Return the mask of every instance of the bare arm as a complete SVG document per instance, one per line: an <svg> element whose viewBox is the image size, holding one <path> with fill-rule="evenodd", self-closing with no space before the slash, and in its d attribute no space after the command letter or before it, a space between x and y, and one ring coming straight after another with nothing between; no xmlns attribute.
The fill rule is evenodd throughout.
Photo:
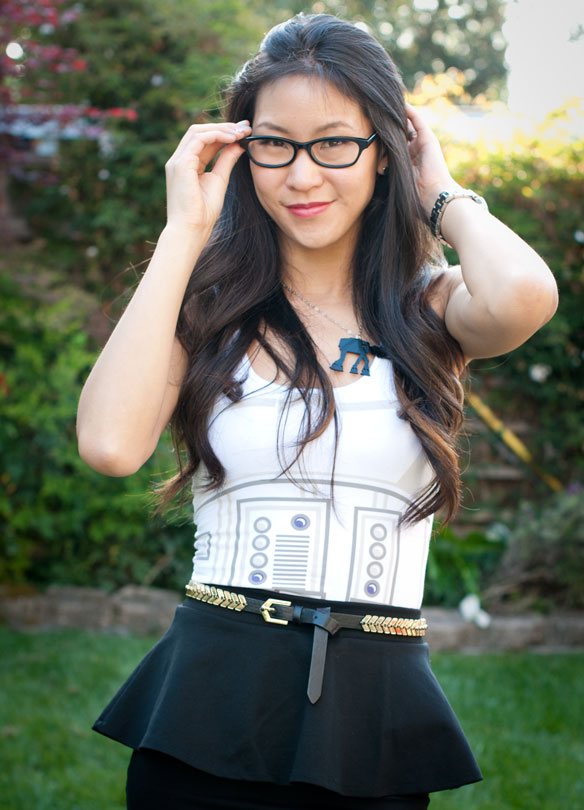
<svg viewBox="0 0 584 810"><path fill-rule="evenodd" d="M107 475L120 476L132 474L151 456L175 407L186 366L185 354L175 335L178 316L189 278L221 209L230 172L242 152L236 141L248 133L249 128L236 129L234 124L191 126L166 166L168 222L160 236L150 263L121 319L118 323L91 372L81 394L77 419L77 432L80 456L94 469ZM222 149L212 171L205 172L206 165Z"/></svg>
<svg viewBox="0 0 584 810"><path fill-rule="evenodd" d="M557 286L550 270L541 258L527 244L496 218L487 213L483 216L470 209L467 200L461 200L467 205L454 208L460 201L455 199L450 206L449 219L444 218L443 234L455 246L461 260L461 266L450 270L451 279L444 317L449 332L458 340L467 358L492 357L511 351L523 343L551 319L558 305Z"/></svg>
<svg viewBox="0 0 584 810"><path fill-rule="evenodd" d="M150 263L133 297L98 359L82 391L77 416L77 431L80 456L92 467L102 473L121 476L133 473L150 457L174 409L185 368L185 358L182 348L175 337L176 324L181 303L193 266L204 244L203 238L166 228L162 232Z"/></svg>
<svg viewBox="0 0 584 810"><path fill-rule="evenodd" d="M446 272L435 308L443 315L447 329L458 341L467 359L495 356L510 351L523 343L553 316L558 304L557 286L553 275L541 257L514 232L472 200L463 198L451 200L444 213L441 228L444 237L458 252L462 264ZM416 136L410 141L410 153L421 197L429 214L438 195L443 190L454 191L460 188L450 175L437 140L416 110L408 105L408 115Z"/></svg>

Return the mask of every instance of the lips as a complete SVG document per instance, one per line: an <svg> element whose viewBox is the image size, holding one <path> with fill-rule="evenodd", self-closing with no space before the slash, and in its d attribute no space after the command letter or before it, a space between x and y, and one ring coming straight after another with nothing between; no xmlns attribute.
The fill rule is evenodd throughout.
<svg viewBox="0 0 584 810"><path fill-rule="evenodd" d="M307 217L315 216L326 210L331 204L331 202L317 202L313 203L286 205L287 209L296 216Z"/></svg>

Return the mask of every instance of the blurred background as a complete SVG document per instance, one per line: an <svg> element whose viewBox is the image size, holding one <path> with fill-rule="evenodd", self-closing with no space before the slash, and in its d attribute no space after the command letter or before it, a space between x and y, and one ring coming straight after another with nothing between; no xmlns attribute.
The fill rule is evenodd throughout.
<svg viewBox="0 0 584 810"><path fill-rule="evenodd" d="M237 67L254 53L265 31L299 11L336 14L371 32L383 43L401 70L411 103L421 107L439 136L455 179L486 197L491 211L542 254L556 276L561 301L554 319L513 354L471 363L463 438L464 504L455 523L437 533L430 555L425 604L451 608L472 593L491 614L575 612L584 609L584 372L584 192L584 10L576 0L321 0L308 5L290 0L106 0L83 3L55 0L4 0L0 28L1 93L0 128L0 584L2 597L38 592L55 585L98 587L111 592L129 583L181 591L191 571L193 529L188 504L163 517L150 515L152 485L173 470L173 455L166 435L153 459L131 478L111 479L92 472L77 456L74 415L82 384L140 277L165 222L165 163L189 125L221 118L221 91ZM473 801L473 807L558 808L584 802L584 785L571 774L571 803L556 803L548 792L523 804L517 795ZM43 799L35 798L35 807L115 807L114 799ZM10 723L0 729L10 741L19 734Z"/></svg>
<svg viewBox="0 0 584 810"><path fill-rule="evenodd" d="M0 314L0 454L1 581L8 582L95 584L111 589L128 582L180 588L189 574L193 530L187 513L147 521L146 498L154 478L171 470L173 461L165 440L155 458L131 479L109 479L92 472L77 457L74 430L75 403L88 370L136 284L165 221L165 163L189 124L220 118L220 91L238 66L254 52L266 29L299 11L328 12L350 19L379 38L399 65L412 103L422 106L440 136L454 177L485 196L493 212L524 238L549 262L560 288L560 310L547 326L510 356L471 363L466 434L461 443L465 470L465 503L455 524L434 545L426 601L454 606L466 592L482 592L500 604L584 607L584 589L570 578L584 567L582 482L584 478L583 263L584 14L576 1L557 0L552 16L545 0L448 0L299 2L250 0L133 0L87 3L9 0L3 6L1 53L3 107L0 117L0 209L2 310Z"/></svg>

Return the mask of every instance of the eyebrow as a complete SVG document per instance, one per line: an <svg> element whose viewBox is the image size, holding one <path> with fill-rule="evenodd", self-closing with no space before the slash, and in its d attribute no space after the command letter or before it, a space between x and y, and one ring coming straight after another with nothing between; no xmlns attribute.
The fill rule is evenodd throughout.
<svg viewBox="0 0 584 810"><path fill-rule="evenodd" d="M320 133L333 128L342 127L353 129L349 123L340 120L330 122L319 127L314 130L314 134ZM255 126L258 128L263 127L279 132L286 135L289 131L285 128L268 121L263 121Z"/></svg>

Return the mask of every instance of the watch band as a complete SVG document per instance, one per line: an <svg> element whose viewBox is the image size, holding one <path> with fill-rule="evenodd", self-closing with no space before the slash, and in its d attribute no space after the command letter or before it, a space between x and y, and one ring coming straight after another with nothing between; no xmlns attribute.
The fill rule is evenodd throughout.
<svg viewBox="0 0 584 810"><path fill-rule="evenodd" d="M477 204L483 206L488 211L488 206L485 199L470 189L465 189L453 192L447 191L442 191L439 195L433 207L430 217L430 226L432 234L436 238L443 244L449 247L453 247L443 238L441 231L441 224L444 213L447 206L452 200L459 198L468 198Z"/></svg>

